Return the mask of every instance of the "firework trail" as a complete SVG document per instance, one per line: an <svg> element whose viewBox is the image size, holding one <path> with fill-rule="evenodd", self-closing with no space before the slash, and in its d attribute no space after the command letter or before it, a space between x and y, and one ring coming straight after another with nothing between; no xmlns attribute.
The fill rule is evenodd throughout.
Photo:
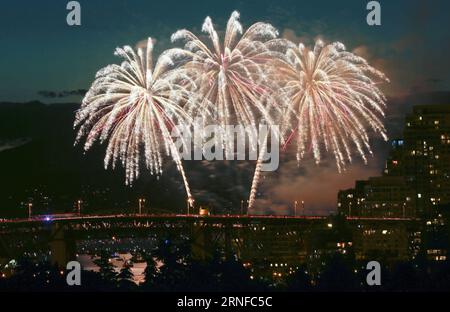
<svg viewBox="0 0 450 312"><path fill-rule="evenodd" d="M386 105L386 99L376 84L381 81L389 81L383 73L370 66L366 60L346 50L344 45L338 42L326 45L320 40L315 43L314 50L309 50L302 43L297 46L290 42L286 42L286 50L285 57L274 60L273 73L275 79L283 82L283 87L278 90L275 97L284 109L280 123L282 127L281 133L285 134L292 129L286 144L297 134L297 160L300 161L311 148L317 164L321 161L322 150L329 151L334 155L339 173L344 170L347 162L352 162L351 146L356 147L357 152L363 160L367 163L366 153L373 154L369 144L368 128L377 133L387 140L386 131L381 120L384 115L384 109ZM250 207L253 203L259 181L260 172L257 165L251 191Z"/></svg>
<svg viewBox="0 0 450 312"><path fill-rule="evenodd" d="M266 102L266 97L273 92L273 81L267 79L267 68L274 58L278 57L278 52L268 47L278 45L278 32L272 25L260 22L253 25L245 32L239 21L240 14L234 10L228 21L223 42L222 44L210 18L206 18L201 30L208 35L211 45L209 46L192 33L186 30L180 30L172 35L172 41L184 40L186 49L194 54L192 61L186 64L186 68L191 71L196 83L200 87L198 91L202 100L194 109L202 109L213 106L214 117L213 121L223 128L233 122L237 125L250 126L245 128L249 138L250 148L256 149L258 142L255 130L258 123L263 122L269 125L273 125L271 109ZM261 158L268 140L264 140L264 144L260 148L257 164L257 168L261 168ZM225 145L235 137L228 137L228 132L222 133ZM256 193L252 188L250 203L253 203ZM257 169L258 177L260 170Z"/></svg>
<svg viewBox="0 0 450 312"><path fill-rule="evenodd" d="M116 49L115 54L123 59L122 65L109 65L98 71L94 82L83 100L81 107L77 112L74 127L80 127L74 144L79 143L82 138L87 137L84 146L85 151L89 150L98 139L102 143L108 141L104 163L106 168L110 166L114 169L119 160L125 169L126 179L126 184L131 184L139 176L141 158L145 160L145 165L151 174L162 175L163 153L171 156L182 176L188 198L192 203L192 197L187 179L182 164L180 155L171 136L171 131L175 124L189 125L192 119L183 109L183 105L195 100L191 90L193 82L182 69L176 67L177 63L182 61L186 55L186 51L179 49L168 50L161 54L154 66L152 57L153 47L152 39L149 37L146 49L138 49L137 53L129 46Z"/></svg>
<svg viewBox="0 0 450 312"><path fill-rule="evenodd" d="M221 42L218 34L214 28L211 18L207 17L203 23L202 30L208 37L210 41L209 45L203 42L189 30L180 30L172 35L172 42L180 40L185 42L185 49L193 54L193 59L184 66L190 72L198 87L197 92L201 98L200 103L187 110L196 115L195 110L202 110L213 105L213 122L224 128L232 122L236 125L255 126L259 123L260 118L270 125L271 117L262 99L264 94L268 92L265 67L275 53L268 49L265 43L277 37L278 33L274 27L265 23L256 23L244 32L239 20L239 13L234 11L228 21L223 42ZM256 146L256 139L254 133L249 133L252 148ZM224 134L225 138L224 143L234 139L228 137Z"/></svg>

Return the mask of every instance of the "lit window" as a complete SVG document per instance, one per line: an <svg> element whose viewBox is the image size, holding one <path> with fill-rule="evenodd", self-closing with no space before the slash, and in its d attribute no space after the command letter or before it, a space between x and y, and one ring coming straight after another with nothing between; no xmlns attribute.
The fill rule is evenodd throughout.
<svg viewBox="0 0 450 312"><path fill-rule="evenodd" d="M419 199L422 198L422 194L418 193L417 196Z"/></svg>

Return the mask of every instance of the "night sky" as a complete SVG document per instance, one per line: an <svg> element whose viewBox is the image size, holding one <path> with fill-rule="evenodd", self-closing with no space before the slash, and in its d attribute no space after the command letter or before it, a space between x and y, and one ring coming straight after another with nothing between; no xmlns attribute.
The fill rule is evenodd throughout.
<svg viewBox="0 0 450 312"><path fill-rule="evenodd" d="M156 38L160 49L169 47L169 35L181 28L199 30L204 19L209 14L221 30L233 9L240 11L242 23L247 26L256 21L266 21L272 23L285 37L309 43L319 36L327 41L339 40L370 60L372 64L385 71L392 80L392 84L384 90L389 93L407 93L412 89L448 89L450 78L448 54L450 43L450 21L449 17L450 3L445 0L419 1L415 0L380 1L382 8L382 26L369 27L366 22L366 0L328 1L323 0L307 1L300 0L216 1L188 1L98 0L80 1L82 14L82 26L71 27L66 24L66 5L68 1L56 0L29 1L17 0L2 3L0 13L0 39L1 45L0 70L0 100L21 101L36 99L39 91L53 91L57 92L88 88L97 69L116 60L112 53L115 47L127 44L132 45L149 36Z"/></svg>
<svg viewBox="0 0 450 312"><path fill-rule="evenodd" d="M208 15L212 17L217 29L224 29L227 20L233 9L241 12L241 21L245 27L257 21L269 22L277 28L282 36L297 42L301 41L309 45L318 37L326 41L341 41L351 50L368 59L373 66L385 72L391 80L391 84L382 87L386 94L396 99L420 92L450 91L450 60L448 56L450 45L450 2L446 0L421 1L417 0L398 0L380 1L382 9L382 25L369 27L366 22L366 0L327 1L323 0L306 1L302 0L215 1L209 0L201 1L85 0L81 0L81 26L67 26L66 21L66 0L52 0L30 1L16 0L1 4L0 15L0 101L19 102L38 100L48 103L80 101L82 90L88 89L98 68L119 60L112 54L116 46L133 45L150 36L157 39L157 51L161 51L171 46L170 35L178 29L187 28L199 34L204 18ZM317 167L306 162L297 171L297 162L288 161L284 163L275 177L268 177L262 188L267 198L261 200L276 209L274 198L280 198L280 210L287 208L283 198L290 200L297 199L298 193L317 209L333 209L338 189L352 186L355 180L379 174L386 151L386 146L380 146L381 151L366 166L356 163L345 175L338 175L332 163ZM322 192L319 199L316 192ZM396 113L404 110L396 108Z"/></svg>

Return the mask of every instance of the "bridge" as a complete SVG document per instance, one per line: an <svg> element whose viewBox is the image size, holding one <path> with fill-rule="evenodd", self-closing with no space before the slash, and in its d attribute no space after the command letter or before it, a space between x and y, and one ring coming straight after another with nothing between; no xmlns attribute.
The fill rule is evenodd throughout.
<svg viewBox="0 0 450 312"><path fill-rule="evenodd" d="M171 214L128 214L106 215L88 215L66 214L55 214L35 216L30 218L14 219L6 219L0 220L0 226L21 226L26 224L31 225L41 223L57 222L60 223L71 223L91 221L131 220L160 221L194 221L202 220L206 222L216 222L220 221L225 222L246 222L265 221L274 222L285 220L293 221L316 220L324 220L328 218L324 216L287 216L265 215L232 215L228 214L224 215L208 215L206 216L194 214Z"/></svg>
<svg viewBox="0 0 450 312"><path fill-rule="evenodd" d="M0 258L10 259L31 250L50 251L52 262L61 266L74 259L77 251L77 243L89 239L116 239L133 237L146 239L150 237L177 237L182 236L190 238L193 257L199 260L209 260L215 248L219 247L223 249L227 258L234 254L244 261L255 264L283 262L297 265L307 260L308 256L318 250L323 250L331 246L335 249L341 241L350 242L355 241L362 254L368 250L379 248L401 248L397 253L399 258L408 257L409 235L417 225L417 220L398 218L385 219L369 218L349 218L339 221L332 217L316 216L274 216L252 215L188 215L180 214L86 215L65 214L37 216L25 219L0 220ZM367 245L367 239L372 239L378 246ZM380 234L369 237L364 236L367 231ZM348 229L349 234L342 230L342 221Z"/></svg>

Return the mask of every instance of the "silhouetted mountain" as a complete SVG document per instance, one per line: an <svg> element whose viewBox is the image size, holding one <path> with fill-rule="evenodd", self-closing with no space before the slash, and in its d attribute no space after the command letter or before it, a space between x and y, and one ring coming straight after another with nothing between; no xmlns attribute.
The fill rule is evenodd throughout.
<svg viewBox="0 0 450 312"><path fill-rule="evenodd" d="M180 184L172 181L163 177L156 183L156 178L144 174L133 188L124 186L124 172L118 168L115 172L103 169L103 160L104 146L96 147L84 156L82 147L73 147L75 133L73 126L75 112L79 104L59 104L47 105L37 102L27 103L0 103L0 168L2 183L0 190L0 216L25 216L27 201L32 201L36 213L73 211L76 199L81 198L85 201L85 209L92 211L96 209L123 211L129 211L137 206L137 198L144 195L151 207L184 207L184 191Z"/></svg>

